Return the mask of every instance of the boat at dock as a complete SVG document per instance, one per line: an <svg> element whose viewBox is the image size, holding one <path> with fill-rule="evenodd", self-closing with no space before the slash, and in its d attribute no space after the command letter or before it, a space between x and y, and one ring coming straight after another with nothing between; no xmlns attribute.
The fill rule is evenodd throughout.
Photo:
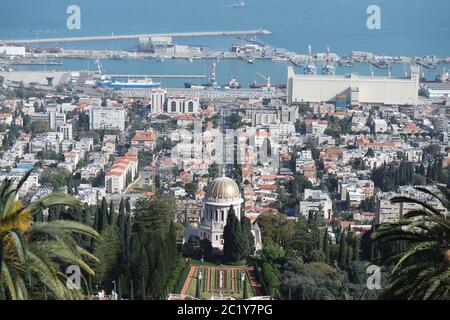
<svg viewBox="0 0 450 320"><path fill-rule="evenodd" d="M104 88L118 90L125 89L155 89L161 87L161 83L153 82L152 79L129 79L125 81L121 81L116 79L108 79L103 76L98 83L98 86Z"/></svg>
<svg viewBox="0 0 450 320"><path fill-rule="evenodd" d="M241 87L240 83L239 82L236 78L232 77L234 78L231 78L226 87L228 87L230 89L240 89Z"/></svg>
<svg viewBox="0 0 450 320"><path fill-rule="evenodd" d="M218 87L216 77L216 62L214 62L213 65L211 77L209 78L207 83L203 84L194 84L189 82L185 82L183 86L187 89L204 89Z"/></svg>
<svg viewBox="0 0 450 320"><path fill-rule="evenodd" d="M378 61L371 61L370 63L377 68L382 69L391 69L392 67L390 63L384 60L380 60Z"/></svg>
<svg viewBox="0 0 450 320"><path fill-rule="evenodd" d="M341 59L338 63L340 65L338 66L349 68L355 67L355 64L352 59L346 58Z"/></svg>
<svg viewBox="0 0 450 320"><path fill-rule="evenodd" d="M233 5L233 7L245 7L245 2L246 1L242 0L238 2L235 2Z"/></svg>
<svg viewBox="0 0 450 320"><path fill-rule="evenodd" d="M436 64L432 62L427 62L422 60L418 60L420 61L415 62L419 65L427 69L433 70L437 69L437 65Z"/></svg>
<svg viewBox="0 0 450 320"><path fill-rule="evenodd" d="M249 85L249 88L254 89L260 89L267 88L267 84L264 84L258 83L255 81ZM271 87L277 89L287 89L287 85L285 84L271 84Z"/></svg>

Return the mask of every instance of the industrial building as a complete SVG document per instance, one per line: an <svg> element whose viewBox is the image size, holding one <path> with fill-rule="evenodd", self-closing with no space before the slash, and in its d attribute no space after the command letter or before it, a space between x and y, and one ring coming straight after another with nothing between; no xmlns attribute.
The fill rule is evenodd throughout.
<svg viewBox="0 0 450 320"><path fill-rule="evenodd" d="M428 83L424 86L423 91L424 95L428 98L435 99L443 98L447 98L450 97L450 83Z"/></svg>
<svg viewBox="0 0 450 320"><path fill-rule="evenodd" d="M193 47L186 45L180 45L172 43L172 37L143 37L139 39L139 45L138 49L142 52L147 52L164 56L187 55L191 55L193 56L202 54L202 49L199 47Z"/></svg>
<svg viewBox="0 0 450 320"><path fill-rule="evenodd" d="M355 105L364 104L405 105L417 105L418 102L420 70L418 66L411 66L411 76L403 78L399 78L380 76L363 76L354 74L348 75L317 75L313 74L305 75L301 75L295 74L293 67L288 67L288 103L309 102L331 102L335 103L345 97L348 104Z"/></svg>
<svg viewBox="0 0 450 320"><path fill-rule="evenodd" d="M26 54L26 49L25 47L7 46L0 46L0 55L7 56L25 56Z"/></svg>

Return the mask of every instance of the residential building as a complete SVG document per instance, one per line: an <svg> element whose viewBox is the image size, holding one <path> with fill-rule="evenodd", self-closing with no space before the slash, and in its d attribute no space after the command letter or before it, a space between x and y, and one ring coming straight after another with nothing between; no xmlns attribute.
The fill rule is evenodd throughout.
<svg viewBox="0 0 450 320"><path fill-rule="evenodd" d="M89 120L91 130L98 130L103 129L125 131L125 109L121 106L117 107L109 107L91 108L90 113L90 122Z"/></svg>

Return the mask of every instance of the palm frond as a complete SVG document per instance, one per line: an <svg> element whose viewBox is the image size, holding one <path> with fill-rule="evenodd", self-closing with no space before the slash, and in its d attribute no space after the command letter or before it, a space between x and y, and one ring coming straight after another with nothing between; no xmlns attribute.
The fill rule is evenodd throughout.
<svg viewBox="0 0 450 320"><path fill-rule="evenodd" d="M1 274L1 276L2 280L5 285L6 289L8 292L12 300L17 300L18 298L16 287L8 267L4 262L2 265Z"/></svg>
<svg viewBox="0 0 450 320"><path fill-rule="evenodd" d="M33 213L51 207L60 205L64 206L75 207L82 205L81 201L68 194L64 193L52 193L46 196L45 196L29 205L28 209Z"/></svg>
<svg viewBox="0 0 450 320"><path fill-rule="evenodd" d="M74 234L81 234L93 238L97 240L101 240L101 236L92 228L84 224L78 222L65 220L54 220L50 222L37 222L33 224L29 231L30 235L37 234L35 233L49 234L49 235L61 233Z"/></svg>
<svg viewBox="0 0 450 320"><path fill-rule="evenodd" d="M414 209L405 214L398 222L383 224L376 229L371 236L372 240L381 244L389 244L404 240L408 245L406 249L384 255L374 260L377 264L385 266L394 266L393 270L388 280L388 285L384 293L385 297L409 299L449 299L450 275L450 267L443 257L443 252L449 251L450 235L450 221L446 216L447 212L442 212L426 201L401 196L391 199L391 203L408 203L420 205L423 209ZM428 195L439 201L447 211L450 207L450 191L438 185L439 192L432 191L427 188L420 187L414 188L418 191Z"/></svg>
<svg viewBox="0 0 450 320"><path fill-rule="evenodd" d="M394 197L390 200L392 204L401 203L408 203L417 204L423 207L433 213L433 214L440 215L441 213L436 209L432 206L423 201L416 199L411 198L403 196L398 196L400 197Z"/></svg>

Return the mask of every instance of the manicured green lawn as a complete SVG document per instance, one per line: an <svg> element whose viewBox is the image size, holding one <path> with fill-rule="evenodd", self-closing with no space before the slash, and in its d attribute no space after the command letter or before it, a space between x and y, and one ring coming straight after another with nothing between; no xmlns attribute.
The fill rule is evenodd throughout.
<svg viewBox="0 0 450 320"><path fill-rule="evenodd" d="M194 275L194 277L189 287L187 294L191 296L195 296L197 282L198 280L198 271L201 270L202 272L201 297L203 299L207 299L211 297L211 295L218 296L221 294L225 296L232 296L238 299L241 299L243 294L242 290L241 275L241 270L214 269L210 269L206 268L197 269ZM225 287L222 289L218 288L219 274L220 270L223 270L226 275ZM254 296L254 295L250 280L246 272L246 278L248 293L248 297ZM211 292L207 292L208 284L209 273L211 273ZM232 290L232 276L234 273L234 290Z"/></svg>
<svg viewBox="0 0 450 320"><path fill-rule="evenodd" d="M216 266L220 264L212 262L207 261L203 261L195 259L190 258L191 265L196 266Z"/></svg>

